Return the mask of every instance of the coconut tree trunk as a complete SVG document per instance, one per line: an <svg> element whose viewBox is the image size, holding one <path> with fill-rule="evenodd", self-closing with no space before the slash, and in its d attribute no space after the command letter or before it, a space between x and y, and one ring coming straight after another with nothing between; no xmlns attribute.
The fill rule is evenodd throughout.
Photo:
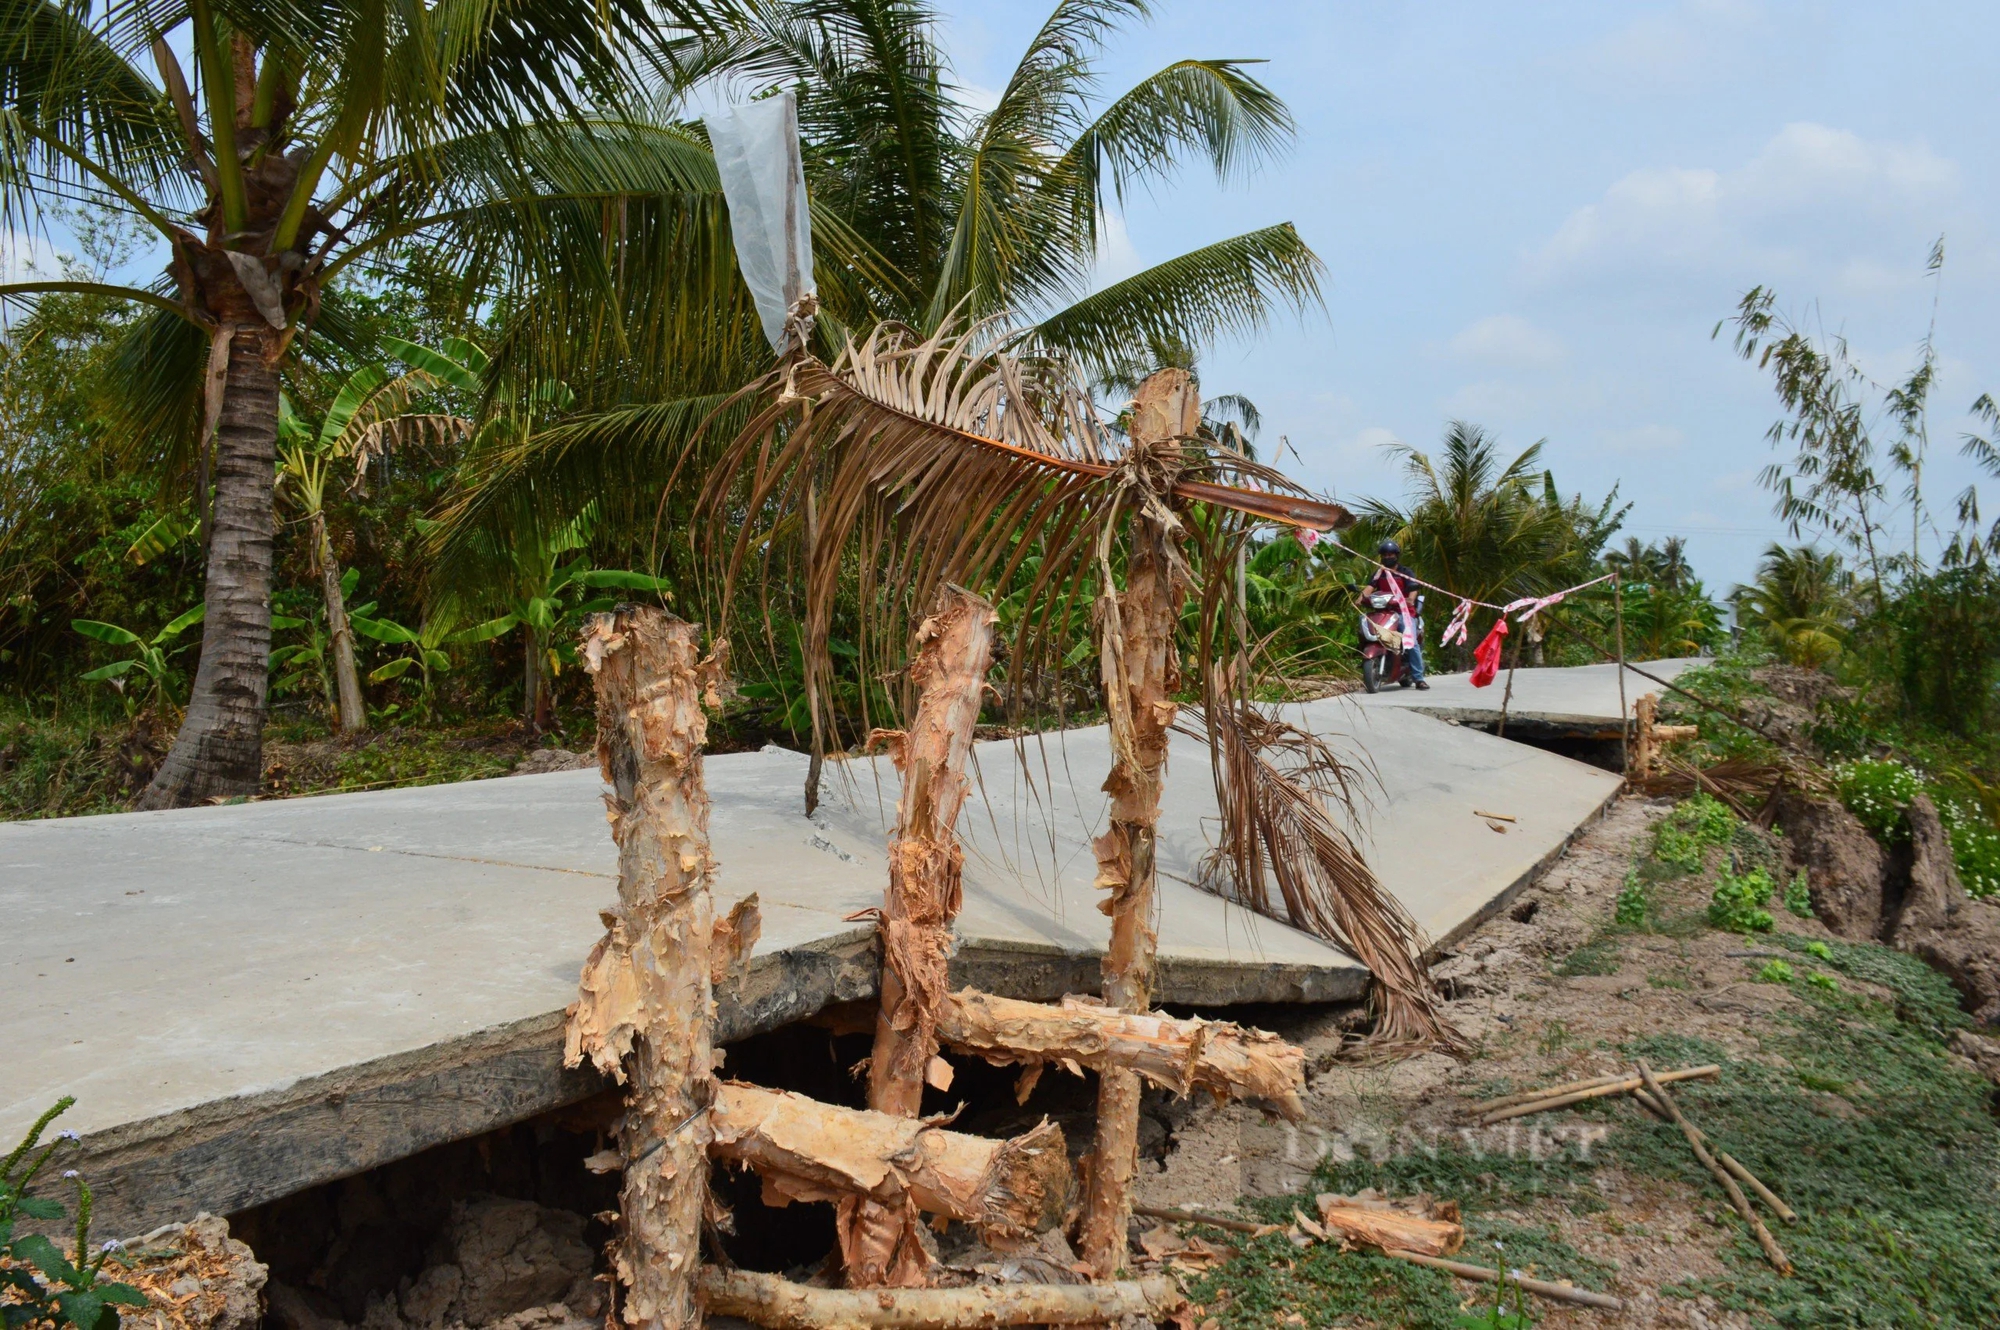
<svg viewBox="0 0 2000 1330"><path fill-rule="evenodd" d="M1131 462L1138 484L1150 490L1155 502L1134 505L1124 593L1107 584L1100 605L1100 655L1114 763L1103 787L1110 796L1109 828L1093 845L1098 864L1097 885L1111 893L1100 907L1112 917L1111 937L1102 965L1102 995L1108 1005L1130 1013L1149 1010L1157 939L1154 925L1155 835L1179 675L1173 637L1183 592L1178 556L1179 526L1164 504L1177 464L1178 440L1194 435L1199 425L1199 397L1188 373L1169 369L1147 378L1138 391L1131 422ZM1112 1279L1125 1262L1142 1079L1129 1068L1109 1068L1101 1073L1095 1144L1081 1234L1081 1254L1099 1279Z"/></svg>
<svg viewBox="0 0 2000 1330"><path fill-rule="evenodd" d="M619 904L603 913L608 929L587 960L565 1031L565 1065L576 1066L584 1059L629 1086L618 1143L625 1171L613 1265L625 1293L625 1324L667 1330L701 1324L694 1286L708 1177L707 1152L714 1134L706 1113L715 1099L711 954L716 927L709 888L715 870L708 836L709 802L703 777L704 703L714 706L718 658L700 659L696 627L652 607L628 606L592 618L581 651L596 683L599 763L611 795L612 833L620 851Z"/></svg>
<svg viewBox="0 0 2000 1330"><path fill-rule="evenodd" d="M238 326L228 340L226 380L215 420L213 512L207 554L202 644L190 702L171 749L136 805L142 809L169 808L258 793L262 774L262 736L268 692L276 444L279 383L277 364L266 331Z"/></svg>
<svg viewBox="0 0 2000 1330"><path fill-rule="evenodd" d="M884 949L879 1008L869 1075L869 1108L906 1119L918 1116L925 1083L949 1084L949 1071L937 1059L937 1021L946 999L952 923L960 907L963 856L954 828L966 794L965 767L991 664L996 612L986 600L961 588L947 587L917 633L918 652L909 672L921 694L911 728L899 738L893 753L903 779L897 830L889 849L890 876L880 926ZM895 1208L859 1196L840 1203L843 1250L851 1253L845 1279L850 1287L923 1286L930 1263L917 1207L907 1204Z"/></svg>
<svg viewBox="0 0 2000 1330"><path fill-rule="evenodd" d="M342 734L357 734L367 730L366 709L359 682L351 631L344 605L340 570L326 527L324 512L313 514L313 530L329 633L337 695L339 729Z"/></svg>

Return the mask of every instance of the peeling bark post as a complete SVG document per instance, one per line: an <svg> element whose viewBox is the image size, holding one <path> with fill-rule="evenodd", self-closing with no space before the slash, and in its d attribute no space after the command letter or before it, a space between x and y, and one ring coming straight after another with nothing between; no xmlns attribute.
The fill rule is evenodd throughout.
<svg viewBox="0 0 2000 1330"><path fill-rule="evenodd" d="M1194 436L1200 425L1200 401L1191 374L1172 368L1155 373L1140 386L1132 412L1130 461L1139 491L1132 523L1123 595L1107 582L1100 597L1100 656L1114 762L1103 788L1110 796L1110 827L1093 845L1098 864L1097 885L1111 893L1099 907L1112 917L1111 937L1102 966L1104 1000L1114 1008L1143 1014L1150 1006L1157 938L1154 923L1154 840L1179 674L1173 638L1186 580L1178 549L1180 527L1164 499L1180 463L1181 440ZM1138 1073L1121 1067L1101 1073L1095 1148L1080 1238L1082 1256L1099 1279L1112 1279L1126 1260L1141 1084Z"/></svg>
<svg viewBox="0 0 2000 1330"><path fill-rule="evenodd" d="M705 737L704 703L715 707L724 643L709 660L700 658L697 628L653 607L621 606L615 613L595 615L584 633L581 654L596 684L599 769L614 791L605 800L620 855L619 903L602 914L608 930L585 962L578 1001L568 1010L564 1064L574 1068L586 1058L629 1088L618 1140L624 1168L620 1234L613 1253L627 1325L674 1330L702 1322L695 1291L712 1130L706 1114L715 1097L711 947L716 927L709 889L714 872L701 753Z"/></svg>
<svg viewBox="0 0 2000 1330"><path fill-rule="evenodd" d="M965 768L991 665L995 611L986 600L962 588L947 586L916 634L917 652L909 676L921 693L911 728L894 739L894 758L903 779L897 830L889 849L890 877L881 918L883 957L878 1017L869 1073L869 1106L880 1113L917 1117L925 1084L949 1085L949 1070L937 1057L936 1021L946 999L953 921L961 906L963 856L954 828L966 795ZM930 1264L920 1214L909 1204L895 1211L867 1198L849 1197L839 1205L838 1222L849 1287L922 1286Z"/></svg>
<svg viewBox="0 0 2000 1330"><path fill-rule="evenodd" d="M720 1086L712 1114L712 1156L753 1168L762 1176L766 1204L823 1201L839 1204L863 1196L891 1213L916 1212L940 1215L970 1224L988 1244L1002 1249L1022 1245L1060 1222L1068 1200L1070 1171L1063 1132L1047 1120L1020 1136L1002 1140L949 1131L922 1120L828 1105L800 1094L727 1081Z"/></svg>

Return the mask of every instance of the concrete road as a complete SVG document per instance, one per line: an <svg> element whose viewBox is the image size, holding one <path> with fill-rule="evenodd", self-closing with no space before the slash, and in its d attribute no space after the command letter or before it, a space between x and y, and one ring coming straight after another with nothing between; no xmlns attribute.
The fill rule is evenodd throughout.
<svg viewBox="0 0 2000 1330"><path fill-rule="evenodd" d="M0 963L12 1010L0 1033L0 1138L18 1131L63 1092L80 1100L63 1123L81 1132L108 1233L202 1208L225 1213L583 1098L595 1083L558 1067L561 1016L616 880L595 771L233 806L0 825L0 900L10 941ZM1380 875L1434 939L1449 939L1498 907L1612 797L1616 779L1569 760L1396 708L1335 698L1293 711L1372 771L1370 803L1356 829ZM722 900L759 894L764 928L748 983L721 998L721 1036L736 1039L875 991L872 927L848 917L880 902L898 778L886 757L832 763L821 812L807 821L800 803L804 758L773 748L708 760ZM969 848L956 980L1036 999L1093 989L1103 936L1089 842L1103 824L1108 743L1102 727L976 747L977 791L961 823ZM1335 948L1196 888L1216 812L1205 746L1176 737L1161 828L1160 999L1185 1003L1353 999L1366 974ZM1474 809L1518 817L1496 834Z"/></svg>
<svg viewBox="0 0 2000 1330"><path fill-rule="evenodd" d="M1615 735L1620 716L1619 667L1614 663L1572 667L1522 668L1515 671L1507 712L1510 726L1516 719L1595 732L1608 726ZM1392 688L1372 696L1355 694L1361 705L1371 708L1405 708L1487 729L1498 722L1509 677L1504 669L1489 687L1473 688L1470 674L1431 675L1429 690ZM1687 669L1705 663L1697 657L1638 662L1641 668L1670 681ZM1665 693L1658 683L1628 670L1625 677L1626 709L1644 693Z"/></svg>

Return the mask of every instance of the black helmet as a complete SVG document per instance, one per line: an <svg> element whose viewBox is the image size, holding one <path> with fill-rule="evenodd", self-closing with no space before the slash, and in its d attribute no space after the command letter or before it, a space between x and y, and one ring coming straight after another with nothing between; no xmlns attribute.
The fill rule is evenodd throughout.
<svg viewBox="0 0 2000 1330"><path fill-rule="evenodd" d="M1395 540L1383 540L1378 546L1378 555L1383 557L1394 556L1400 557L1400 545Z"/></svg>

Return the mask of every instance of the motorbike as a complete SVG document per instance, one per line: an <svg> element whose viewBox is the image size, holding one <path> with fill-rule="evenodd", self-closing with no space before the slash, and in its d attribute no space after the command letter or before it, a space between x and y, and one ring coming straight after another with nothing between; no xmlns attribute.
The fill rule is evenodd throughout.
<svg viewBox="0 0 2000 1330"><path fill-rule="evenodd" d="M1367 693L1372 694L1391 684L1404 688L1414 686L1407 659L1407 648L1394 597L1376 591L1364 596L1359 618L1362 682ZM1421 632L1424 597L1415 598L1416 631Z"/></svg>

